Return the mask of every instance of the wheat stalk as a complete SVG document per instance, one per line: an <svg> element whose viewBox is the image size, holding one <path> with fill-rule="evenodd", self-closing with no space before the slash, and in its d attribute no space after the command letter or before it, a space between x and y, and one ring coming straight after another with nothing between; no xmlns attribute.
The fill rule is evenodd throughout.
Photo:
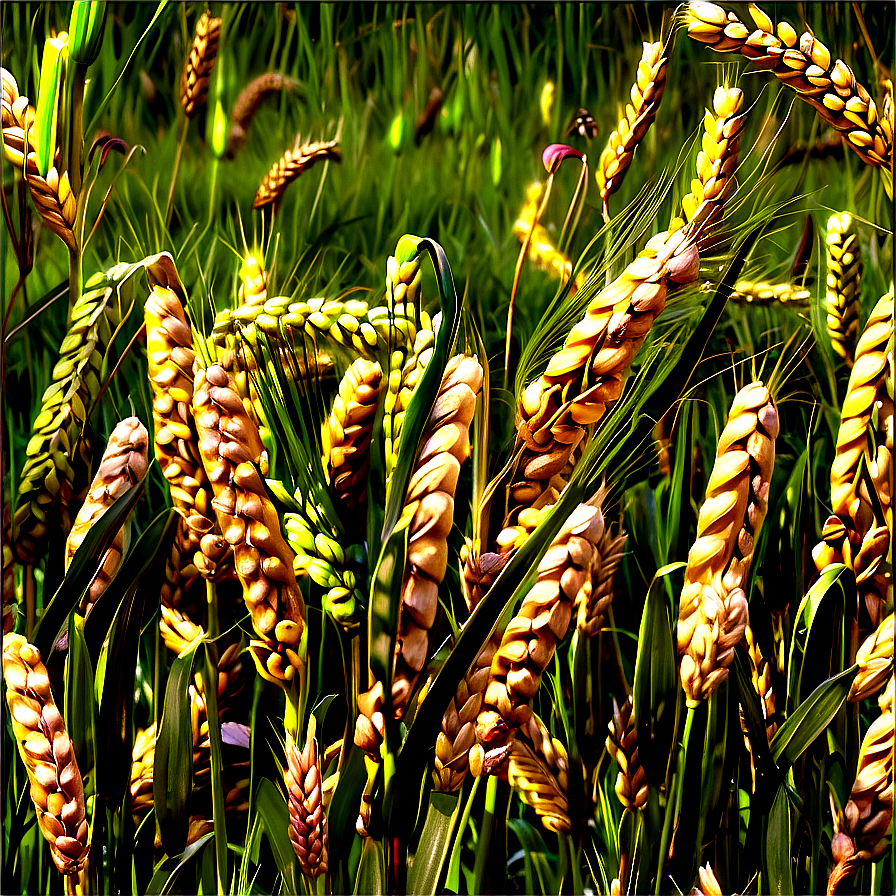
<svg viewBox="0 0 896 896"><path fill-rule="evenodd" d="M183 70L180 86L180 98L181 104L188 119L192 119L207 102L210 80L218 52L222 19L211 16L206 9L197 21L193 43Z"/></svg>
<svg viewBox="0 0 896 896"><path fill-rule="evenodd" d="M810 301L811 295L809 290L787 282L775 283L767 281L751 281L743 280L737 282L731 294L731 300L740 304L746 304L767 305L771 304L794 305L805 305Z"/></svg>
<svg viewBox="0 0 896 896"><path fill-rule="evenodd" d="M60 348L60 357L53 370L51 383L44 393L26 450L27 458L20 479L18 504L13 522L16 556L21 563L35 563L45 548L51 525L59 526L66 535L71 527L71 503L82 479L86 479L91 457L90 445L82 434L91 404L100 391L100 368L118 315L112 304L115 289L106 283L105 275L97 275L86 282L87 288L71 309L67 334Z"/></svg>
<svg viewBox="0 0 896 896"><path fill-rule="evenodd" d="M68 172L59 172L56 167L51 167L45 177L41 175L30 135L35 119L35 112L27 97L20 96L15 78L5 69L0 69L3 97L0 103L0 116L4 154L7 160L22 173L28 185L35 206L45 227L60 237L72 253L79 250L74 230L77 207L77 198L72 191Z"/></svg>
<svg viewBox="0 0 896 896"><path fill-rule="evenodd" d="M328 848L327 821L323 806L321 773L316 738L309 736L304 749L300 751L294 742L287 743L287 764L283 771L288 797L290 823L289 837L303 873L311 879L328 873Z"/></svg>
<svg viewBox="0 0 896 896"><path fill-rule="evenodd" d="M272 167L259 186L253 201L253 208L257 209L271 205L276 210L279 206L289 185L308 169L321 161L341 162L342 156L341 149L336 141L327 141L307 143L300 145L298 139L295 150L287 150L284 154Z"/></svg>
<svg viewBox="0 0 896 896"><path fill-rule="evenodd" d="M827 288L825 298L825 309L827 317L827 329L834 351L843 358L848 367L852 368L860 304L860 287L862 267L858 238L852 216L846 212L842 212L829 217L826 241L827 257Z"/></svg>
<svg viewBox="0 0 896 896"><path fill-rule="evenodd" d="M304 670L305 607L293 570L295 555L281 534L279 518L256 468L264 453L257 427L248 416L241 400L234 390L232 377L219 365L211 365L207 370L197 369L192 399L193 413L199 438L200 455L215 496L212 502L226 541L234 549L234 564L243 587L243 596L258 637L250 642L250 649L261 676L283 686Z"/></svg>
<svg viewBox="0 0 896 896"><path fill-rule="evenodd" d="M610 732L605 743L610 756L616 759L619 769L615 785L615 791L620 801L625 808L633 811L645 807L649 798L649 788L644 770L639 760L635 718L633 712L633 702L630 695L620 709L614 698L613 705L613 717L608 726Z"/></svg>
<svg viewBox="0 0 896 896"><path fill-rule="evenodd" d="M507 770L508 782L519 794L524 803L532 807L540 818L545 828L556 833L569 833L572 828L569 813L569 765L567 753L561 742L551 736L545 724L534 714L521 729L520 736L514 740L508 757Z"/></svg>
<svg viewBox="0 0 896 896"><path fill-rule="evenodd" d="M30 791L41 832L49 843L54 864L63 875L77 875L85 865L89 849L83 784L70 738L61 715L54 701L46 668L41 660L39 651L19 635L9 633L3 639L3 674L7 689L6 697L13 733L30 782Z"/></svg>
<svg viewBox="0 0 896 896"><path fill-rule="evenodd" d="M829 50L808 31L799 37L791 25L781 20L776 29L770 17L752 3L749 8L755 28L749 27L734 14L709 2L690 2L685 19L690 36L719 52L737 52L749 59L759 68L770 71L817 111L820 117L845 136L848 145L869 165L890 168L892 161L892 125L887 118L882 119L874 102L864 87L856 81L852 71L841 59L833 59Z"/></svg>
<svg viewBox="0 0 896 896"><path fill-rule="evenodd" d="M67 569L90 529L121 495L143 478L147 469L148 432L137 417L129 417L119 423L113 430L86 499L76 517L66 542L65 565ZM130 514L118 530L110 546L102 558L99 570L82 599L78 610L86 617L117 571L130 540Z"/></svg>
<svg viewBox="0 0 896 896"><path fill-rule="evenodd" d="M678 652L681 657L680 675L690 708L708 698L727 676L735 645L743 638L748 619L748 610L745 590L755 539L765 515L774 463L774 442L779 430L778 414L768 389L760 382L754 382L741 389L734 398L725 427L721 435L715 461L698 519L696 540L689 553L679 608L677 631Z"/></svg>
<svg viewBox="0 0 896 896"><path fill-rule="evenodd" d="M886 690L878 700L882 713L869 727L863 739L859 755L856 778L841 817L835 817L835 834L831 846L835 864L828 881L828 894L849 892L848 885L861 866L879 859L886 853L888 846L887 834L891 832L893 815L894 735L894 680L891 676Z"/></svg>
<svg viewBox="0 0 896 896"><path fill-rule="evenodd" d="M543 672L569 627L576 597L589 576L596 545L604 531L604 521L599 507L590 503L579 505L565 522L540 562L535 583L507 628L492 662L488 685L476 726L478 739L491 750L509 743L520 726L526 723L532 714L531 700L538 690Z"/></svg>
<svg viewBox="0 0 896 896"><path fill-rule="evenodd" d="M616 129L612 132L600 157L596 172L596 178L602 200L604 220L609 220L608 197L618 190L632 161L635 151L646 135L655 118L665 87L667 60L667 47L661 42L652 43L644 42L635 83L631 89L631 104L627 105Z"/></svg>
<svg viewBox="0 0 896 896"><path fill-rule="evenodd" d="M856 663L859 668L850 690L849 699L852 703L871 698L893 674L894 662L894 615L892 611L880 624L874 633L868 636L859 648L856 655Z"/></svg>

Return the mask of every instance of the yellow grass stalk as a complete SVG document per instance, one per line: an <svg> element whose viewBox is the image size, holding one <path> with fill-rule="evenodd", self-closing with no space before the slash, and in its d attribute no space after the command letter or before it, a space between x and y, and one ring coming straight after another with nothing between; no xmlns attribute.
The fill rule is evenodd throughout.
<svg viewBox="0 0 896 896"><path fill-rule="evenodd" d="M295 555L282 535L278 516L255 466L264 453L257 427L247 414L242 402L234 389L232 377L219 365L212 365L206 370L197 370L192 399L202 461L215 495L213 502L226 542L233 547L235 568L243 587L243 595L258 637L250 642L250 649L260 674L268 680L284 685L305 669L305 608L293 567Z"/></svg>
<svg viewBox="0 0 896 896"><path fill-rule="evenodd" d="M63 875L77 875L84 867L89 849L83 784L70 738L61 715L54 701L46 668L41 660L39 651L19 635L10 633L3 637L3 674L7 689L6 697L14 736L30 782L30 791L41 833L49 843L54 864Z"/></svg>
<svg viewBox="0 0 896 896"><path fill-rule="evenodd" d="M870 698L880 689L893 674L894 662L894 615L892 611L880 624L874 633L868 636L857 651L856 660L859 670L853 682L849 695L849 701L856 702Z"/></svg>
<svg viewBox="0 0 896 896"><path fill-rule="evenodd" d="M380 394L382 371L378 363L360 357L352 363L341 380L332 409L321 430L324 465L329 482L342 508L349 514L358 511L366 502L370 442Z"/></svg>
<svg viewBox="0 0 896 896"><path fill-rule="evenodd" d="M860 305L860 288L862 265L857 233L852 217L848 212L836 213L829 218L826 238L827 258L827 270L825 304L827 320L827 330L834 350L845 362L848 367L852 368Z"/></svg>
<svg viewBox="0 0 896 896"><path fill-rule="evenodd" d="M745 589L755 541L767 509L768 495L774 464L774 442L779 430L778 414L768 389L760 382L754 382L741 389L734 398L725 427L721 435L715 461L698 519L696 540L689 553L679 608L677 631L678 652L681 657L680 675L690 708L709 697L727 676L735 646L743 639L748 619L748 609Z"/></svg>
<svg viewBox="0 0 896 896"><path fill-rule="evenodd" d="M22 173L28 185L35 206L45 227L61 238L70 251L77 251L78 247L74 229L77 206L77 199L71 188L68 172L59 172L56 167L51 167L45 177L41 176L37 158L30 135L35 119L35 111L26 97L19 95L18 86L12 74L5 69L0 69L2 81L2 100L0 104L0 117L4 154L7 160Z"/></svg>
<svg viewBox="0 0 896 896"><path fill-rule="evenodd" d="M321 161L341 162L342 156L341 149L336 141L325 141L300 144L298 139L294 150L287 150L284 154L272 167L258 188L252 205L256 209L272 205L275 211L279 206L289 185L308 169Z"/></svg>
<svg viewBox="0 0 896 896"><path fill-rule="evenodd" d="M604 531L604 521L599 507L587 502L576 508L560 530L539 564L536 582L524 599L517 614L508 625L492 662L488 685L476 726L478 738L489 751L509 743L519 727L526 723L532 715L531 701L540 686L542 674L553 656L556 646L568 630L576 597L589 576L596 545Z"/></svg>
<svg viewBox="0 0 896 896"><path fill-rule="evenodd" d="M737 52L753 62L756 67L772 72L781 82L795 90L801 99L813 107L820 117L844 136L848 144L867 164L889 169L892 161L892 125L880 116L876 105L864 87L856 81L852 71L841 59L833 59L829 50L808 31L800 37L789 23L780 20L776 28L771 18L753 3L749 6L752 23L744 23L734 14L710 2L690 2L685 17L689 36L719 52Z"/></svg>
<svg viewBox="0 0 896 896"><path fill-rule="evenodd" d="M831 894L852 892L850 884L855 874L864 865L878 860L886 854L889 844L887 834L891 833L893 816L894 732L894 680L891 676L886 690L878 700L882 713L869 727L862 741L857 767L857 775L842 815L834 819L835 836L832 841L832 852L835 864L829 878L827 892Z"/></svg>
<svg viewBox="0 0 896 896"><path fill-rule="evenodd" d="M616 129L612 132L600 157L596 172L596 178L602 200L604 221L609 220L608 197L619 189L636 150L654 121L665 87L667 57L667 48L661 41L653 43L644 42L635 82L631 89L631 104L627 105Z"/></svg>
<svg viewBox="0 0 896 896"><path fill-rule="evenodd" d="M293 741L287 743L287 764L283 771L288 796L289 816L289 837L303 873L312 879L326 874L328 869L328 848L327 821L323 806L321 770L316 739L310 736L304 748L301 752Z"/></svg>
<svg viewBox="0 0 896 896"><path fill-rule="evenodd" d="M147 470L148 432L137 417L129 417L119 423L113 431L85 501L77 515L66 542L65 565L66 570L90 529L120 496L143 478ZM86 617L117 571L130 542L130 515L123 523L102 559L99 571L81 601L78 611Z"/></svg>
<svg viewBox="0 0 896 896"><path fill-rule="evenodd" d="M790 283L774 283L767 281L751 281L743 280L737 282L731 296L731 300L740 304L747 304L768 305L772 304L793 305L807 305L812 295L809 290Z"/></svg>
<svg viewBox="0 0 896 896"><path fill-rule="evenodd" d="M211 16L208 10L204 10L197 23L193 43L183 71L180 86L180 98L181 104L188 119L194 118L207 102L211 75L218 52L222 19Z"/></svg>
<svg viewBox="0 0 896 896"><path fill-rule="evenodd" d="M616 759L619 769L615 785L615 791L620 801L625 808L633 811L645 807L649 798L649 788L644 770L640 763L632 699L630 695L621 708L613 700L613 717L608 726L610 732L605 743L610 756Z"/></svg>
<svg viewBox="0 0 896 896"><path fill-rule="evenodd" d="M67 334L60 348L60 357L53 370L51 383L44 393L26 450L27 459L20 478L18 504L13 521L14 549L20 563L34 563L45 549L51 525L59 526L66 535L71 527L71 503L75 493L84 487L91 458L90 446L81 435L90 406L101 388L100 373L102 362L118 316L112 306L114 291L105 287L105 275L100 274L88 280L85 291L71 309Z"/></svg>
<svg viewBox="0 0 896 896"><path fill-rule="evenodd" d="M545 828L556 833L569 833L572 827L569 815L569 764L566 750L559 740L551 737L550 733L539 717L534 714L521 729L520 736L514 740L508 757L507 772L508 781L524 802L535 810Z"/></svg>

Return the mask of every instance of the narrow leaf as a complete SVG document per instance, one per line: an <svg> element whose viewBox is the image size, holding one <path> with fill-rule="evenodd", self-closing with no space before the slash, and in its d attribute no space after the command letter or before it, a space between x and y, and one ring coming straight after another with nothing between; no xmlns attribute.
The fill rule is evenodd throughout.
<svg viewBox="0 0 896 896"><path fill-rule="evenodd" d="M213 835L213 832L209 832L197 840L184 850L182 854L165 859L158 865L146 890L147 896L160 896L171 892L181 871L197 854Z"/></svg>
<svg viewBox="0 0 896 896"><path fill-rule="evenodd" d="M794 892L791 867L792 848L791 843L791 827L790 810L786 786L783 780L779 785L769 814L764 849L765 864L767 879L764 891L773 894L788 895Z"/></svg>
<svg viewBox="0 0 896 896"><path fill-rule="evenodd" d="M284 893L297 893L296 866L296 859L289 836L289 811L284 797L270 779L262 777L256 793L255 804L264 824L264 830L272 849L277 867L284 879Z"/></svg>

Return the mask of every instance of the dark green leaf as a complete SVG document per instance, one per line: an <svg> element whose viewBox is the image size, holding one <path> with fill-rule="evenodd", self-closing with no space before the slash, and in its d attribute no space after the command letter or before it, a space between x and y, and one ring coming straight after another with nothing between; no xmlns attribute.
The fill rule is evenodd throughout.
<svg viewBox="0 0 896 896"><path fill-rule="evenodd" d="M764 862L767 878L762 892L784 895L794 893L791 868L792 856L790 808L787 793L786 784L782 781L779 785L769 814L764 849Z"/></svg>
<svg viewBox="0 0 896 896"><path fill-rule="evenodd" d="M188 864L213 836L213 832L208 832L185 849L183 853L166 859L159 863L146 890L147 896L161 896L171 892L181 871Z"/></svg>
<svg viewBox="0 0 896 896"><path fill-rule="evenodd" d="M366 838L363 843L363 849L355 883L354 892L360 894L387 893L386 882L385 857L383 849L383 842L372 838Z"/></svg>
<svg viewBox="0 0 896 896"><path fill-rule="evenodd" d="M255 803L263 821L265 833L268 838L279 871L284 879L284 893L297 893L296 858L289 836L289 813L285 798L268 778L262 778L257 789Z"/></svg>
<svg viewBox="0 0 896 896"><path fill-rule="evenodd" d="M852 682L858 670L858 666L853 665L836 676L827 680L817 687L807 699L801 703L779 728L770 745L772 757L782 771L786 771L827 726L840 708L848 695Z"/></svg>
<svg viewBox="0 0 896 896"><path fill-rule="evenodd" d="M449 854L455 825L460 811L461 802L457 794L435 793L431 794L426 820L417 850L411 858L407 881L407 891L413 894L430 894L438 891L437 885Z"/></svg>
<svg viewBox="0 0 896 896"><path fill-rule="evenodd" d="M94 687L94 672L87 648L79 618L76 614L71 614L69 621L65 679L65 717L67 729L72 739L74 751L85 786L89 790L95 763L95 751L97 720L97 708Z"/></svg>

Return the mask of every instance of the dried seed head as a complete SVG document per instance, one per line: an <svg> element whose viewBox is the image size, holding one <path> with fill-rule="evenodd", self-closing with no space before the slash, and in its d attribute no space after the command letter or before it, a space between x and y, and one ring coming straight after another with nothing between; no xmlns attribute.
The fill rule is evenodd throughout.
<svg viewBox="0 0 896 896"><path fill-rule="evenodd" d="M615 535L607 528L596 547L590 577L586 582L576 599L576 627L582 635L590 637L598 633L604 625L606 616L614 596L614 575L623 557L628 536L620 530Z"/></svg>
<svg viewBox="0 0 896 896"><path fill-rule="evenodd" d="M148 432L137 417L129 417L119 423L110 435L107 447L85 501L77 515L66 542L65 565L67 569L91 527L98 521L118 498L143 478L147 469ZM111 545L103 557L97 574L83 598L79 610L86 617L117 571L130 540L130 514L116 534Z"/></svg>
<svg viewBox="0 0 896 896"><path fill-rule="evenodd" d="M270 95L279 91L291 91L299 86L298 82L277 72L268 72L253 79L242 89L233 105L230 115L230 128L226 151L227 158L233 158L240 150L246 141L252 120L265 99Z"/></svg>
<svg viewBox="0 0 896 896"><path fill-rule="evenodd" d="M610 755L616 759L619 769L615 785L615 791L620 801L625 808L632 810L643 808L649 799L649 788L645 772L639 761L635 719L633 713L633 702L630 696L620 709L615 700L613 702L613 718L608 725L609 733L606 743Z"/></svg>
<svg viewBox="0 0 896 896"><path fill-rule="evenodd" d="M715 462L698 519L696 540L689 554L680 601L677 631L678 651L682 656L680 672L689 706L693 706L709 696L727 676L735 645L743 638L748 619L748 613L745 589L755 540L765 515L774 463L774 443L779 428L777 412L768 390L761 382L755 382L739 390L733 402L726 425L721 435Z"/></svg>
<svg viewBox="0 0 896 896"><path fill-rule="evenodd" d="M303 873L311 878L326 874L328 869L328 850L327 821L322 798L322 780L316 740L311 736L302 752L292 741L287 744L287 765L284 770L285 783L288 794L289 813L290 819L289 836Z"/></svg>
<svg viewBox="0 0 896 896"><path fill-rule="evenodd" d="M337 141L323 141L302 144L294 150L287 150L278 162L274 164L260 185L253 202L253 208L257 209L270 205L276 210L279 206L289 185L308 169L319 162L324 161L341 162L343 157Z"/></svg>
<svg viewBox="0 0 896 896"><path fill-rule="evenodd" d="M83 785L71 742L60 713L54 701L46 668L41 661L39 652L20 635L6 634L3 640L3 673L7 688L7 701L14 735L31 784L30 794L35 806L38 824L45 839L49 842L54 863L63 875L77 875L84 866L89 849Z"/></svg>
<svg viewBox="0 0 896 896"><path fill-rule="evenodd" d="M222 19L210 16L209 10L205 10L197 22L194 40L182 74L180 89L180 100L188 119L193 118L207 102L211 74L216 60L219 44Z"/></svg>

